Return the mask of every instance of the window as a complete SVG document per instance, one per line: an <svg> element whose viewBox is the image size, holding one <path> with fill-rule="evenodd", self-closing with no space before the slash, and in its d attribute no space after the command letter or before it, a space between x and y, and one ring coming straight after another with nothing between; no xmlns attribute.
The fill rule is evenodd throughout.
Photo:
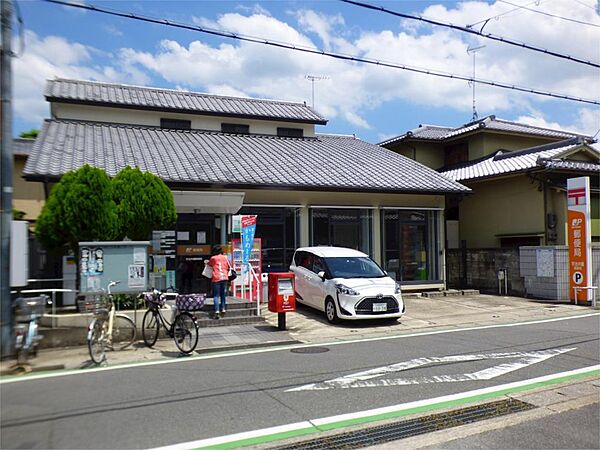
<svg viewBox="0 0 600 450"><path fill-rule="evenodd" d="M191 120L184 120L165 118L160 118L160 124L161 128L173 129L190 130L191 128Z"/></svg>
<svg viewBox="0 0 600 450"><path fill-rule="evenodd" d="M321 257L315 256L313 258L313 267L312 271L317 274L322 271L325 271L325 266Z"/></svg>
<svg viewBox="0 0 600 450"><path fill-rule="evenodd" d="M299 214L297 208L283 207L256 207L244 206L238 214L242 214L257 215L257 224L255 237L262 239L262 268L263 272L287 272L296 248L299 246Z"/></svg>
<svg viewBox="0 0 600 450"><path fill-rule="evenodd" d="M300 138L303 137L303 129L299 128L292 128L278 127L277 130L277 135L281 137L296 137Z"/></svg>
<svg viewBox="0 0 600 450"><path fill-rule="evenodd" d="M372 213L370 209L340 209L312 208L311 211L311 245L327 245L351 248L361 251L372 256Z"/></svg>
<svg viewBox="0 0 600 450"><path fill-rule="evenodd" d="M384 210L382 214L382 220L383 234L382 238L383 248L384 267L391 277L401 282L421 282L425 280L436 281L440 280L439 269L439 245L437 219L439 215L439 211L417 210Z"/></svg>
<svg viewBox="0 0 600 450"><path fill-rule="evenodd" d="M221 126L221 131L225 133L240 134L249 134L249 125L240 124L228 123L222 123Z"/></svg>
<svg viewBox="0 0 600 450"><path fill-rule="evenodd" d="M469 161L468 160L468 143L460 143L444 147L444 154L445 160L444 162L445 166L450 166Z"/></svg>

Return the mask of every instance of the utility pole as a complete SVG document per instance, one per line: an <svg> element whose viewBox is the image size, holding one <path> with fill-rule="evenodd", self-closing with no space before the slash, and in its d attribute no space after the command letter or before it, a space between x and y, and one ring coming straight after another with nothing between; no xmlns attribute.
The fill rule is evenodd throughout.
<svg viewBox="0 0 600 450"><path fill-rule="evenodd" d="M472 120L474 121L478 119L478 115L476 109L476 96L475 92L476 86L475 78L476 70L475 72L476 58L476 52L480 50L486 46L482 45L477 47L473 47L473 48L469 46L467 49L467 54L473 54L472 78L472 80L470 83L472 87L472 105L473 113Z"/></svg>
<svg viewBox="0 0 600 450"><path fill-rule="evenodd" d="M0 110L1 156L0 160L1 186L0 196L1 218L0 226L1 230L0 265L0 334L1 340L0 357L4 358L12 354L13 348L13 322L10 286L10 247L12 212L12 184L13 162L12 139L12 96L11 63L12 56L11 41L12 0L0 0L1 4L0 12L2 45L0 57L0 85L1 103Z"/></svg>
<svg viewBox="0 0 600 450"><path fill-rule="evenodd" d="M315 81L317 81L329 79L329 77L325 76L306 75L305 78L311 81L312 85L312 108L316 107L315 106L314 97L314 85Z"/></svg>

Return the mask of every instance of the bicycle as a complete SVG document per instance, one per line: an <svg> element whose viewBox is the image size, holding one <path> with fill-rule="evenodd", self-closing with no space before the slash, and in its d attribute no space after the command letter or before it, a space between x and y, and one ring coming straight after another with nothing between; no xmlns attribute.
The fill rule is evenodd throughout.
<svg viewBox="0 0 600 450"><path fill-rule="evenodd" d="M199 332L195 316L190 313L190 311L198 310L204 305L204 298L194 294L186 295L182 295L176 294L174 317L173 322L169 322L164 316L163 311L163 307L166 302L166 294L155 289L151 292L143 293L148 309L144 315L142 322L142 335L145 345L152 349L158 338L161 328L164 328L168 336L174 339L176 345L182 353L188 354L194 351L197 345Z"/></svg>
<svg viewBox="0 0 600 450"><path fill-rule="evenodd" d="M84 309L93 311L95 317L90 324L88 328L87 344L90 356L93 362L98 365L102 363L106 360L105 352L107 348L111 350L123 350L134 343L136 336L136 328L134 323L130 318L123 314L116 313L115 307L110 288L120 283L120 281L112 281L108 284L107 295L101 295L94 298L86 298L84 302Z"/></svg>
<svg viewBox="0 0 600 450"><path fill-rule="evenodd" d="M20 297L16 299L14 303L15 313L15 325L14 329L15 335L15 349L17 362L16 366L28 372L28 361L30 356L37 357L37 352L38 342L44 337L38 334L38 321L40 317L44 315L46 305L51 303L47 295L40 295L42 296L26 298Z"/></svg>

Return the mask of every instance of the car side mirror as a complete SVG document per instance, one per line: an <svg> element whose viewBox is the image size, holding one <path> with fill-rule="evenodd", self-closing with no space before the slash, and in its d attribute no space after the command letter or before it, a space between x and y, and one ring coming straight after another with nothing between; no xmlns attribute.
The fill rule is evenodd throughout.
<svg viewBox="0 0 600 450"><path fill-rule="evenodd" d="M319 271L317 275L323 280L321 281L325 281L326 277L325 279L325 272L323 271Z"/></svg>

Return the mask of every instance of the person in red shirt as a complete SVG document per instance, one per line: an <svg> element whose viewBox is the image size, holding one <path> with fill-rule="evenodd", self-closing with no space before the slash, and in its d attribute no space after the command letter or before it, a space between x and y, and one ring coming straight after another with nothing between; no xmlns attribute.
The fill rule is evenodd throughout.
<svg viewBox="0 0 600 450"><path fill-rule="evenodd" d="M212 255L207 264L213 268L213 274L211 279L214 303L214 315L215 319L219 319L219 314L226 314L226 290L230 266L229 260L223 253L222 247L219 244L212 247Z"/></svg>

